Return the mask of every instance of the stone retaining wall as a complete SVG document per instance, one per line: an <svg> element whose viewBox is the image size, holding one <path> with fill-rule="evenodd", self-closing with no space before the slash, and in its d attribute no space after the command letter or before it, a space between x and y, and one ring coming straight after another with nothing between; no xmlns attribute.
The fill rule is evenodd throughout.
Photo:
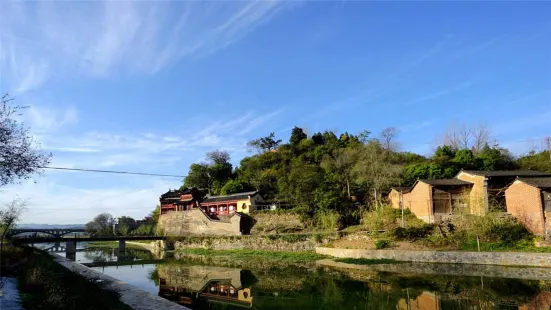
<svg viewBox="0 0 551 310"><path fill-rule="evenodd" d="M387 272L403 274L439 275L456 276L482 277L501 278L508 278L528 280L538 280L551 281L551 268L537 267L504 266L490 265L445 264L424 263L414 262L406 262L390 264L384 264L362 265L337 262L331 259L325 259L315 262L321 266L332 267L341 269L353 274L361 270L374 271L373 277L376 278L380 277L379 272Z"/></svg>
<svg viewBox="0 0 551 310"><path fill-rule="evenodd" d="M214 220L210 218L198 209L186 211L172 211L159 216L159 226L166 236L183 236L191 234L200 235L220 235L224 236L231 235L242 235L241 231L243 228L245 219L239 215L234 215L228 221Z"/></svg>
<svg viewBox="0 0 551 310"><path fill-rule="evenodd" d="M465 264L491 265L512 266L522 266L551 267L551 254L541 253L500 252L471 252L449 251L410 251L388 250L371 250L351 249L316 247L316 253L342 258L390 259L401 261L419 262L440 263Z"/></svg>
<svg viewBox="0 0 551 310"><path fill-rule="evenodd" d="M87 267L55 254L53 254L55 261L66 268L87 278L92 278L100 280L105 284L106 288L117 291L120 295L120 300L135 310L152 310L156 309L175 310L191 310L189 308L179 305L161 297L154 295L127 283Z"/></svg>

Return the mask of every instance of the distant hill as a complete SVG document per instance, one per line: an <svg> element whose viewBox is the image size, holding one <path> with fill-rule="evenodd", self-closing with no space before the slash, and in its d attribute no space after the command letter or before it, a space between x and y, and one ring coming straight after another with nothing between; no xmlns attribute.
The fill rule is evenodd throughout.
<svg viewBox="0 0 551 310"><path fill-rule="evenodd" d="M30 223L32 224L23 224L17 225L17 228L24 229L61 229L76 228L83 229L85 225L83 224L36 224Z"/></svg>

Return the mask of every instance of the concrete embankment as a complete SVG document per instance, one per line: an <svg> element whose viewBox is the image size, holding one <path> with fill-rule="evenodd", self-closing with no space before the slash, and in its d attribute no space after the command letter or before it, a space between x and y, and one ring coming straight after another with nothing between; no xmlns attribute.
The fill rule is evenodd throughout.
<svg viewBox="0 0 551 310"><path fill-rule="evenodd" d="M379 272L387 272L403 274L429 275L436 276L442 275L449 276L488 277L493 278L505 278L529 280L536 280L551 281L551 268L537 267L528 267L508 266L486 265L447 264L403 262L391 264L379 264L365 265L337 262L331 259L324 259L315 262L320 266L335 268L354 274L362 272L373 272L373 278L379 278Z"/></svg>
<svg viewBox="0 0 551 310"><path fill-rule="evenodd" d="M178 310L191 310L188 308L177 304L155 295L149 293L139 288L119 280L87 267L55 254L52 255L58 263L66 268L87 278L96 279L101 280L107 289L110 289L116 291L120 294L120 300L135 310L151 310L155 309Z"/></svg>
<svg viewBox="0 0 551 310"><path fill-rule="evenodd" d="M316 253L341 258L387 259L392 259L398 261L435 263L456 264L491 265L510 266L522 266L545 267L551 267L551 254L543 253L509 252L473 252L451 251L410 251L388 250L369 250L316 247Z"/></svg>

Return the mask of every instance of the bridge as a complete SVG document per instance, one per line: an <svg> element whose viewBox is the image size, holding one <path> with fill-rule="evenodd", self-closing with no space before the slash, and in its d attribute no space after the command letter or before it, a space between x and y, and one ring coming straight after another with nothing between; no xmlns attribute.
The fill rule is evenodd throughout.
<svg viewBox="0 0 551 310"><path fill-rule="evenodd" d="M74 260L77 250L77 242L109 241L119 241L119 253L125 253L126 249L126 241L161 240L166 240L166 237L162 236L122 236L100 237L79 237L75 236L70 238L65 237L56 237L50 238L38 237L16 238L11 239L12 243L17 244L24 244L47 243L58 243L65 242L65 247L66 256Z"/></svg>
<svg viewBox="0 0 551 310"><path fill-rule="evenodd" d="M54 238L60 238L68 234L73 233L82 233L86 231L82 228L76 228L54 229L32 229L30 228L26 229L22 228L20 229L14 228L16 229L10 229L6 235L7 238L10 239L17 235L25 233L34 233L35 238L39 234L46 234L50 235Z"/></svg>

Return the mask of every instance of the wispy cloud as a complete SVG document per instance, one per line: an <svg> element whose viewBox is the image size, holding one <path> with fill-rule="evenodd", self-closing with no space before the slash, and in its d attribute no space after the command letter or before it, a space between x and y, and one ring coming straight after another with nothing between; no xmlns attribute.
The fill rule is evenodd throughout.
<svg viewBox="0 0 551 310"><path fill-rule="evenodd" d="M455 92L468 88L474 85L474 81L467 81L462 83L461 83L452 87L441 90L419 97L407 102L403 103L404 106L409 106L415 104L417 104L435 99L449 94Z"/></svg>
<svg viewBox="0 0 551 310"><path fill-rule="evenodd" d="M130 1L74 2L5 2L1 4L2 16L0 20L0 69L3 73L0 87L23 92L38 87L48 79L73 77L77 74L96 77L108 77L126 74L153 74L175 63L185 57L195 58L211 54L239 40L289 4L281 1L258 1L238 2L228 1L210 2L188 1L182 2Z"/></svg>

